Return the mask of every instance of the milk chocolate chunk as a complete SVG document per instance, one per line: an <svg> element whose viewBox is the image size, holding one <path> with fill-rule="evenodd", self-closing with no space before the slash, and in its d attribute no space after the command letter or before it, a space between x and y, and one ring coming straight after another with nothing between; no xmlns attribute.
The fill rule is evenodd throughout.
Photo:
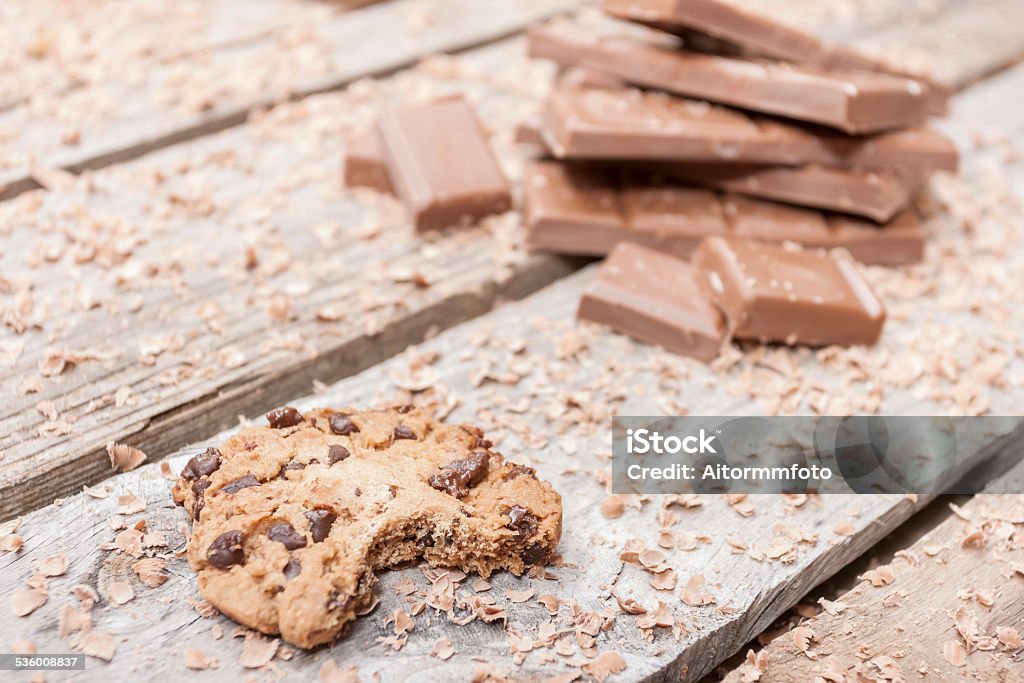
<svg viewBox="0 0 1024 683"><path fill-rule="evenodd" d="M601 324L627 335L703 361L709 361L716 357L724 336L724 321L700 284L695 269L686 261L640 246L624 242L614 248L584 291L577 314L579 319Z"/></svg>
<svg viewBox="0 0 1024 683"><path fill-rule="evenodd" d="M472 223L483 217L508 210L511 205L511 192L470 105L459 96L420 105L392 107L383 112L377 123L383 144L389 174L398 194L410 209L416 229L427 230Z"/></svg>
<svg viewBox="0 0 1024 683"><path fill-rule="evenodd" d="M884 74L764 61L745 60L659 46L635 37L620 35L595 35L593 30L562 24L552 24L534 29L530 34L531 56L551 59L567 67L581 67L609 74L636 85L662 89L672 93L832 127L848 133L868 133L920 124L927 115L926 89L915 80Z"/></svg>
<svg viewBox="0 0 1024 683"><path fill-rule="evenodd" d="M804 127L746 114L701 102L627 88L562 86L553 90L546 103L542 120L544 139L552 154L558 158L747 163L796 166L815 163L844 168L884 169L901 168L914 172L957 169L958 155L950 139L926 127L855 137L815 127Z"/></svg>
<svg viewBox="0 0 1024 683"><path fill-rule="evenodd" d="M395 194L386 162L384 149L379 133L375 130L370 130L350 142L346 155L344 165L344 182L347 187L366 187L382 193Z"/></svg>
<svg viewBox="0 0 1024 683"><path fill-rule="evenodd" d="M847 46L825 40L766 16L744 9L741 2L726 0L604 0L601 7L612 16L644 24L689 39L695 31L734 46L742 53L775 58L800 64L878 72L920 79L927 85L932 112L941 114L949 95L949 90L921 76L905 72Z"/></svg>
<svg viewBox="0 0 1024 683"><path fill-rule="evenodd" d="M874 344L880 336L886 315L882 304L851 262L816 253L791 250L750 241L710 237L701 244L693 258L705 289L727 318L730 331L735 338L818 346L834 344L843 345Z"/></svg>

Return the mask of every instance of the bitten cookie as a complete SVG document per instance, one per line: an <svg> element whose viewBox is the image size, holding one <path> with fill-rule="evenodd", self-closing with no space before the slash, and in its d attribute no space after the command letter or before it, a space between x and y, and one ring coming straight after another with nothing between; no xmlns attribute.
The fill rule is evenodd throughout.
<svg viewBox="0 0 1024 683"><path fill-rule="evenodd" d="M195 521L188 549L189 564L197 573L201 596L232 619L265 633L279 633L288 642L307 648L333 640L372 600L375 570L422 558L433 565L454 567L486 576L502 568L519 575L532 565L547 563L561 534L561 499L549 483L538 480L533 469L505 461L475 427L443 424L410 407L364 412L322 409L302 414L288 406L268 413L269 427L246 428L222 445L195 456L187 463L173 489L174 500L188 510Z"/></svg>

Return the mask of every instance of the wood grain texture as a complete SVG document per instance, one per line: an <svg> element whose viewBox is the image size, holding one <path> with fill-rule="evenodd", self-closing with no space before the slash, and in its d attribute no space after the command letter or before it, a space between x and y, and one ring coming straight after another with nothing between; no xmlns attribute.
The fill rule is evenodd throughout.
<svg viewBox="0 0 1024 683"><path fill-rule="evenodd" d="M586 4L583 0L508 3L497 0L396 0L347 15L338 15L339 3L312 3L293 0L259 0L231 32L216 28L228 22L218 20L233 0L223 0L200 13L193 7L169 24L168 42L183 47L151 51L141 59L117 41L97 41L90 76L71 88L35 91L32 100L0 108L0 200L39 186L39 175L53 167L77 172L131 159L169 145L244 123L247 113L287 98L340 87L358 77L391 71L435 50L456 50L512 32L524 23ZM908 60L932 68L951 83L965 82L1004 66L1021 44L1012 22L992 24L993 16L1020 11L1013 0L982 0L984 21L951 16L958 4L949 0L886 0L865 6L842 3L769 3L761 8L831 38L853 42L901 62ZM954 50L945 45L932 53L933 65L921 56L935 47L934 35L947 36L951 27L958 32ZM46 80L20 73L26 60L18 58L12 84ZM82 13L81 25L100 24L103 10ZM362 39L369 35L389 35L387 44ZM38 68L61 72L44 59ZM131 78L125 78L123 64L130 65ZM137 38L143 45L150 34L143 32Z"/></svg>
<svg viewBox="0 0 1024 683"><path fill-rule="evenodd" d="M42 176L47 169L60 168L77 173L132 159L152 151L244 123L250 113L288 99L341 88L357 78L384 75L434 53L464 50L514 33L526 25L580 5L580 0L396 0L346 12L329 3L294 2L294 11L278 11L279 26L272 31L154 64L139 79L119 79L115 72L95 82L0 111L0 131L5 131L0 149L0 199L46 183Z"/></svg>
<svg viewBox="0 0 1024 683"><path fill-rule="evenodd" d="M510 654L512 639L543 640L543 628L575 634L574 611L606 613L613 621L598 636L597 651L619 653L627 667L615 680L695 680L749 640L811 588L870 547L925 502L897 495L824 496L807 500L753 495L751 516L744 516L722 496L705 496L697 508L667 507L678 519L669 529L680 536L678 548L661 550L679 580L674 590L655 590L651 574L618 558L629 540L657 549L663 498L629 498L623 517L608 521L600 512L611 441L606 421L611 414L658 414L670 408L728 414L760 412L767 406L735 390L734 383L761 363L779 362L777 358L741 359L730 370L714 369L591 327L579 327L571 320L580 288L593 273L589 268L533 296L448 331L406 353L296 403L297 407L385 404L410 400L450 412L449 421L469 421L483 426L508 458L533 466L562 492L564 506L563 565L552 569L558 581L495 575L490 595L510 614L507 625L473 622L460 628L430 609L417 617L406 646L395 653L377 639L393 633L385 618L397 609L412 610L397 590L399 582L413 581L420 592L429 588L420 570L411 568L386 573L378 592L382 603L333 646L273 663L274 675L291 681L314 678L326 659L357 668L366 681L375 671L384 680L468 680L483 660L514 680L535 680L575 670L590 660L575 647L565 657L539 645L518 664ZM26 516L17 531L26 539L23 551L0 556L0 595L9 596L33 573L33 562L62 551L70 558L68 574L50 580L50 601L29 616L0 624L0 643L27 638L44 652L68 648L72 636L61 638L56 624L73 584L93 585L103 599L92 612L93 629L113 636L119 650L109 665L92 659L84 680L126 676L141 671L160 677L184 673L183 648L194 647L219 660L220 668L202 675L213 680L232 680L245 674L238 663L242 642L229 636L233 625L225 619L201 619L186 599L196 597L193 577L178 553L185 541L186 516L169 501L169 485L155 464L109 479L110 495L100 501L82 493ZM128 524L145 517L147 530L164 533L168 545L144 552L167 560L168 581L156 589L145 588L133 575L130 557L96 548L115 537L105 521L129 491L147 501L146 511L129 516ZM667 627L646 634L617 605L616 597L654 609L664 601L673 620L681 620L677 639ZM821 385L839 389L849 368L807 359L800 369ZM515 605L504 597L507 589L553 594L566 601L556 618L534 600ZM682 585L703 576L715 603L690 608L680 600ZM137 597L122 608L109 603L109 585L114 580L131 583ZM906 392L887 397L886 409L904 412L928 408ZM993 433L964 446L979 460L988 457L1002 437ZM445 663L429 655L436 639L448 637L458 653ZM170 457L172 471L208 444L195 444ZM999 433L1020 435L1024 422L1007 417ZM470 578L457 594L471 597ZM210 640L217 627L227 635L220 641ZM834 531L842 520L851 524L842 534Z"/></svg>
<svg viewBox="0 0 1024 683"><path fill-rule="evenodd" d="M235 414L261 410L307 391L313 379L333 381L378 361L433 330L484 312L499 298L516 298L574 269L570 261L523 255L516 217L491 222L483 229L424 243L410 235L396 205L361 194L340 193L337 169L347 134L370 125L375 104L385 97L412 97L461 88L477 101L513 178L521 161L510 140L511 123L532 110L550 79L550 64L524 62L520 45L513 41L454 59L436 59L383 85L364 82L342 94L325 94L282 105L254 118L249 124L76 179L56 174L49 193L32 193L0 207L0 270L4 277L2 345L0 359L0 443L8 466L0 476L0 518L36 507L109 475L104 448L109 441L127 441L154 453L165 452L229 424ZM43 377L40 364L55 354L78 360L58 375ZM330 306L346 308L344 320L318 321L317 314ZM432 285L422 290L408 281L418 270ZM249 246L264 265L243 269Z"/></svg>
<svg viewBox="0 0 1024 683"><path fill-rule="evenodd" d="M891 563L877 567L855 588L837 598L824 612L799 624L813 634L811 645L804 649L802 638L808 631L791 631L776 638L760 652L755 664L747 663L725 677L726 683L774 683L810 681L829 674L840 683L887 675L889 680L927 680L1018 681L1024 673L1024 649L1017 634L1024 633L1024 576L1016 569L1024 567L1024 549L1018 541L1024 521L1024 464L1019 464L919 540L898 553ZM886 585L875 585L870 579L889 569L895 579ZM961 647L964 662L956 660Z"/></svg>
<svg viewBox="0 0 1024 683"><path fill-rule="evenodd" d="M401 206L391 198L342 188L340 171L346 138L371 125L379 103L388 98L426 98L458 90L474 101L510 177L517 179L523 159L511 139L514 122L534 103L552 75L550 65L527 62L521 44L511 40L453 61L438 61L380 83L365 82L351 92L326 94L278 107L249 125L82 178L70 178L60 191L33 193L0 206L0 269L7 294L2 300L4 357L0 357L0 445L6 465L0 477L0 518L44 503L111 474L104 448L109 441L129 441L155 455L232 424L236 414L263 410L292 396L308 393L314 379L332 382L392 355L428 332L483 313L501 298L516 299L574 269L572 260L524 254L517 213L494 217L475 229L427 236L414 235ZM54 374L39 364L50 355L68 351L80 361Z"/></svg>

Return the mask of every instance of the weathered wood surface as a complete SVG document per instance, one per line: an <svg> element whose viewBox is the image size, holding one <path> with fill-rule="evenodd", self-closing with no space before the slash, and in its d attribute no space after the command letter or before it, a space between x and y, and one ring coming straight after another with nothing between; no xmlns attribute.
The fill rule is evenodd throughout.
<svg viewBox="0 0 1024 683"><path fill-rule="evenodd" d="M452 413L448 419L480 423L509 457L534 466L564 494L565 526L561 550L565 565L551 569L558 581L497 575L488 594L510 613L507 628L477 621L458 628L428 607L397 654L377 639L394 633L385 618L397 609L411 610L411 603L395 591L398 581L412 580L421 592L429 587L418 568L388 572L379 590L382 604L333 647L275 662L265 678L310 679L330 658L344 667L356 666L365 680L377 671L384 680L467 680L484 659L499 673L518 679L575 671L588 660L573 644L565 657L539 645L518 667L509 654L512 633L518 643L544 640L545 629L575 634L572 606L614 617L611 627L598 635L597 651L618 653L627 663L620 680L694 680L744 644L804 593L876 542L924 502L901 496L825 496L806 501L778 496L751 496L751 511L732 507L724 497L706 496L696 508L671 507L678 547L660 550L678 578L673 590L656 590L649 584L654 575L617 559L629 539L657 550L661 499L628 499L624 516L611 522L600 514L610 443L608 419L612 413L653 414L679 409L739 415L769 407L734 389L747 373L796 353L785 350L737 359L731 369L710 368L593 328L577 326L571 318L580 287L592 275L592 267L524 300L457 327L404 354L297 403L301 409L315 405L366 405L411 399ZM61 637L55 623L65 605L76 600L66 590L79 583L95 587L102 599L91 612L94 632L113 636L118 650L108 665L91 658L85 680L126 676L142 670L153 676L172 676L184 672L183 648L194 647L219 660L220 669L202 674L212 680L232 680L244 674L238 663L242 642L229 636L233 625L223 618L202 619L187 601L196 594L190 570L174 552L184 544L185 515L169 501L168 483L155 463L109 480L110 494L99 501L83 493L26 516L17 531L26 539L23 551L0 556L0 595L9 596L33 573L33 562L62 551L70 558L67 574L50 579L48 603L26 618L6 620L0 628L0 643L28 638L43 652L69 648L73 636ZM162 532L168 544L144 552L167 559L167 582L155 589L146 588L132 575L132 557L96 549L115 535L105 521L129 491L147 501L146 511L127 516L127 524L145 517L147 531ZM679 619L678 641L670 628L655 628L649 642L633 617L619 611L615 595L653 610L664 601L672 624ZM800 369L819 386L839 389L852 365L819 362L808 356ZM536 601L512 605L504 596L507 588L555 595L566 601L555 619ZM692 608L681 601L681 591L693 577L704 577L715 603ZM885 397L885 409L898 412L941 408L904 391ZM124 607L110 605L109 584L115 580L131 583L137 596ZM444 663L429 656L437 638L449 638L458 654ZM969 447L980 459L999 437L989 434ZM197 443L169 459L172 471L205 445ZM1004 429L1020 431L1021 420L1007 417ZM865 386L848 386L849 397L865 393ZM210 640L217 627L226 634L221 641ZM457 594L472 595L469 579Z"/></svg>
<svg viewBox="0 0 1024 683"><path fill-rule="evenodd" d="M243 123L247 113L287 98L340 87L356 77L393 70L435 50L454 50L510 33L525 22L585 4L585 0L503 2L499 0L395 0L339 16L343 4L272 0L248 3L244 21L218 21L231 7L231 0L223 0L203 10L154 11L168 26L162 49L146 50L158 21L147 23L134 40L85 41L88 68L81 67L76 53L29 61L21 57L50 35L43 29L28 30L15 41L4 106L0 106L0 199L44 184L46 169L61 168L78 172L133 158L158 148ZM766 3L767 10L832 38L854 42L879 54L934 70L943 81L956 85L966 83L1007 64L1024 50L1024 40L1014 28L1022 10L1016 0L980 0L969 7L951 0L885 0L866 7L859 3ZM89 12L79 11L82 26L117 26L106 15L125 21L111 6ZM70 76L76 79L74 87L35 89L27 100L23 91L51 76L58 84ZM365 36L389 36L387 41L367 40ZM231 30L215 28L233 23Z"/></svg>
<svg viewBox="0 0 1024 683"><path fill-rule="evenodd" d="M1024 518L1024 465L1019 465L974 498L913 545L900 551L891 563L874 568L858 586L825 606L826 611L801 623L798 629L777 637L752 660L726 676L727 683L743 683L759 672L759 683L803 682L831 673L833 681L860 680L931 680L1016 681L1024 678L1024 548L1019 541Z"/></svg>
<svg viewBox="0 0 1024 683"><path fill-rule="evenodd" d="M559 581L496 576L489 594L509 611L508 630L476 621L459 628L429 609L418 617L406 645L396 654L376 639L395 633L385 618L397 608L413 609L395 590L408 578L423 592L428 585L417 568L387 573L380 588L381 605L333 647L275 662L265 678L310 679L330 661L357 668L366 680L376 671L386 680L464 680L487 659L497 672L516 678L556 674L589 660L574 647L566 657L539 646L518 667L508 652L554 629L576 635L569 604L553 620L538 603L509 604L504 590L533 588L535 595L555 594L586 611L608 611L615 623L597 637L598 652L618 652L627 664L619 680L694 680L737 650L809 590L877 542L924 502L894 496L824 497L801 504L775 497L752 497L753 515L745 518L723 498L707 497L697 509L673 508L678 547L661 550L679 579L673 591L654 590L650 574L617 558L629 539L657 548L662 500L633 500L619 520L607 521L600 513L609 451L607 420L612 413L839 413L876 410L885 413L1019 412L1023 375L1020 333L1023 313L1012 294L1022 255L1004 249L1020 239L1022 227L1014 197L1024 194L1019 160L1011 152L1020 122L1008 120L1006 129L985 115L987 107L1018 94L1021 76L1016 70L960 96L950 128L968 150L962 180L936 183L945 211L929 222L932 238L926 263L899 271L869 267L867 276L889 301L892 315L880 346L870 350L751 348L707 367L573 321L574 308L592 267L522 301L444 333L406 353L296 404L300 406L384 403L407 398L404 391L432 387L412 398L453 410L449 419L471 421L486 427L508 456L535 466L564 493L565 535L561 548L566 565L553 569ZM167 677L185 672L183 648L196 648L219 660L220 668L202 675L213 680L233 680L245 674L238 664L243 641L231 638L228 620L200 618L185 599L195 596L191 573L174 552L184 543L183 514L172 507L156 464L110 480L111 494L101 501L82 494L26 516L19 530L26 548L0 557L0 594L9 595L34 573L33 561L64 550L72 558L66 575L50 579L49 602L25 618L8 620L0 629L0 641L30 638L42 652L70 648L74 635L62 638L56 625L64 605L76 600L65 591L77 582L94 586L102 597L92 614L94 632L113 635L118 651L109 665L91 658L88 679L123 677L142 670ZM104 520L129 491L147 500L147 511L130 516L165 534L168 547L146 551L167 557L168 582L148 590L133 576L131 557L95 549L115 536ZM686 629L677 641L668 628L654 628L653 641L646 640L634 617L620 613L615 595L653 610L661 600ZM694 576L704 576L717 603L690 608L679 593ZM107 596L113 580L130 582L137 596L124 607L113 606ZM439 636L450 639L458 654L443 664L429 654ZM170 459L173 470L206 444L195 444ZM472 595L469 579L458 594Z"/></svg>
<svg viewBox="0 0 1024 683"><path fill-rule="evenodd" d="M484 228L423 243L413 236L391 201L339 191L338 167L346 134L369 125L376 100L388 96L421 96L444 89L468 89L478 102L512 177L522 160L510 141L511 123L533 108L549 80L550 64L524 62L520 45L512 41L454 58L434 59L408 75L278 106L249 124L79 178L49 177L53 192L29 194L0 206L0 306L6 327L0 328L0 443L7 466L0 476L0 518L37 506L109 475L104 448L109 441L126 441L158 454L226 426L236 414L257 412L307 390L313 379L334 381L390 355L429 331L483 312L498 298L516 298L570 271L575 264L561 259L525 256L516 216L490 222ZM330 305L346 309L344 321L321 322L316 315ZM418 271L432 283L424 290L405 280ZM244 267L250 245L262 263L250 271ZM63 354L76 362L55 376ZM881 13L866 18L876 26Z"/></svg>
<svg viewBox="0 0 1024 683"><path fill-rule="evenodd" d="M340 168L346 138L371 125L377 105L388 97L423 97L460 90L474 101L511 178L518 178L522 159L511 138L514 124L539 97L551 77L550 65L527 61L520 42L507 41L454 60L440 59L389 80L280 106L253 123L82 178L71 178L57 191L31 193L0 206L0 306L5 326L0 329L0 444L5 466L0 475L0 518L43 504L111 474L105 444L125 440L153 453L165 452L230 425L237 414L256 412L311 389L313 379L332 381L374 364L431 331L485 312L500 298L517 298L573 270L572 260L524 254L517 214L493 218L474 229L424 237L413 234L400 205L389 197L341 188ZM45 365L53 355L80 359L73 366Z"/></svg>
<svg viewBox="0 0 1024 683"><path fill-rule="evenodd" d="M579 5L580 0L395 0L344 13L338 4L296 1L276 13L279 26L274 30L152 64L135 78L119 79L121 64L112 66L109 76L78 88L38 96L0 113L0 199L45 183L45 170L57 167L78 172L120 162L175 143L244 123L250 112L291 98L339 88L358 78L383 74L408 65L431 53L460 50L511 34L528 24ZM221 23L215 14L209 21Z"/></svg>

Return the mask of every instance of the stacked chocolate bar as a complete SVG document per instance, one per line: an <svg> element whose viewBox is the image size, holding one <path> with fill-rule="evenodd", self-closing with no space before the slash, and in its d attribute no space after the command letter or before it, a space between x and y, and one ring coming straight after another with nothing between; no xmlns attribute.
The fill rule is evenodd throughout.
<svg viewBox="0 0 1024 683"><path fill-rule="evenodd" d="M925 78L902 73L844 46L833 44L745 10L734 0L603 0L604 12L621 20L589 25L558 23L535 28L529 35L530 56L556 61L562 71L537 123L521 125L518 138L542 150L526 175L524 197L528 245L536 251L609 256L583 296L578 315L705 361L714 357L726 337L794 344L872 344L880 337L885 310L852 261L896 266L921 260L926 236L910 199L929 171L957 169L958 155L951 141L925 124L928 115L943 112L948 93ZM841 246L853 257L822 252Z"/></svg>
<svg viewBox="0 0 1024 683"><path fill-rule="evenodd" d="M921 260L926 237L911 203L912 192L931 170L956 170L959 155L950 140L923 124L928 114L943 111L946 91L925 79L901 74L855 51L794 30L722 0L604 0L607 14L658 29L641 33L620 22L585 27L565 23L534 28L529 37L530 55L555 61L564 69L535 127L523 126L519 138L540 144L546 157L528 172L525 199L529 245L536 250L593 255L606 254L619 241L632 241L683 257L691 255L703 236L717 235L822 248L844 247L861 262L897 265Z"/></svg>

